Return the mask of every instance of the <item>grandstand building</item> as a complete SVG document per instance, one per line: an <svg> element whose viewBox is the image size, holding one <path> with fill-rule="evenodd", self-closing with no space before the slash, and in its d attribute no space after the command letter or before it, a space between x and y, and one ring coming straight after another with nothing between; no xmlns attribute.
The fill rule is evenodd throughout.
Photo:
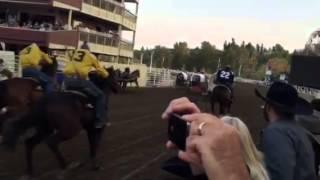
<svg viewBox="0 0 320 180"><path fill-rule="evenodd" d="M133 58L133 51L135 39L138 8L139 3L138 0L0 0L0 43L5 44L6 51L13 51L17 52L27 45L32 43L36 43L43 49L52 54L65 54L67 50L78 48L88 48L92 52L98 56L100 60L107 62L127 62ZM127 40L122 34L126 34ZM130 10L126 7L131 7Z"/></svg>

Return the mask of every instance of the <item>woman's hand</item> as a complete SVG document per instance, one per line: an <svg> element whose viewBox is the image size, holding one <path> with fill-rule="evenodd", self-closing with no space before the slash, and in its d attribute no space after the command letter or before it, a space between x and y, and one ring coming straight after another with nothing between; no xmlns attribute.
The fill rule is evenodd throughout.
<svg viewBox="0 0 320 180"><path fill-rule="evenodd" d="M182 114L189 114L200 113L200 109L193 103L187 98L185 97L177 99L171 101L165 111L162 115L162 119L167 120L169 119L171 114L173 113Z"/></svg>
<svg viewBox="0 0 320 180"><path fill-rule="evenodd" d="M183 160L188 162L195 167L202 167L204 168L209 179L218 180L222 179L225 180L234 179L241 180L245 180L249 179L249 175L242 157L241 148L241 144L239 136L235 128L224 123L216 117L208 114L204 114L196 113L197 114L186 115L182 118L191 123L190 134L189 138L187 140L187 147L186 152L179 151L179 157Z"/></svg>

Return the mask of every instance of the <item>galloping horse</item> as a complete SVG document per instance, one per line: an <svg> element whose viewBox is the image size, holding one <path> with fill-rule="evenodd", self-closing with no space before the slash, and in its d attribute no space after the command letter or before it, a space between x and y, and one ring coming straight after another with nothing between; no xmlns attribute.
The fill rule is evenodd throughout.
<svg viewBox="0 0 320 180"><path fill-rule="evenodd" d="M14 148L19 137L27 130L31 128L35 128L36 132L34 135L25 141L27 166L27 177L31 179L34 173L32 153L35 147L43 141L46 141L49 148L55 155L59 163L60 166L64 171L67 167L67 163L59 149L59 143L72 139L80 133L82 129L86 130L88 137L90 149L90 154L92 166L97 171L100 167L96 159L97 150L99 146L102 137L103 129L94 129L94 122L95 114L93 109L87 105L90 103L90 98L77 92L69 92L58 92L49 94L45 96L25 115L21 118L15 121L8 121L4 129L3 138L3 144L5 147ZM108 97L111 91L115 92L118 90L117 83L114 78L114 74L113 69L107 69L109 73L109 77L106 79L100 77L96 74L91 74L90 77L93 82L106 93L106 97Z"/></svg>
<svg viewBox="0 0 320 180"><path fill-rule="evenodd" d="M124 89L124 91L127 87L127 83L130 83L130 85L133 83L135 83L137 88L138 87L139 87L138 79L140 78L140 71L138 70L133 71L131 74L130 72L129 78L125 79L122 79L122 89Z"/></svg>
<svg viewBox="0 0 320 180"><path fill-rule="evenodd" d="M176 82L176 86L179 87L185 87L187 86L187 82L188 76L186 73L182 72L178 74L177 73Z"/></svg>
<svg viewBox="0 0 320 180"><path fill-rule="evenodd" d="M34 79L26 78L14 78L12 79L8 79L0 82L0 132L3 123L10 118L24 112L28 111L39 99L42 95L44 93L36 88L40 86L39 82ZM58 65L56 59L53 59L53 64L43 64L41 71L53 78L54 78Z"/></svg>
<svg viewBox="0 0 320 180"><path fill-rule="evenodd" d="M227 86L223 85L217 85L217 87L216 85L210 94L209 92L209 98L210 100L212 113L215 114L215 104L218 103L219 105L220 111L219 109L219 114L216 115L224 115L230 113L232 102L233 101L232 92Z"/></svg>

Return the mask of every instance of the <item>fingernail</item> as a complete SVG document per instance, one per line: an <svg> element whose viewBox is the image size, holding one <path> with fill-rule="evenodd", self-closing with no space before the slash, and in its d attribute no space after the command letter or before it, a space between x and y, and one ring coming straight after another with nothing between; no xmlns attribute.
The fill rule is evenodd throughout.
<svg viewBox="0 0 320 180"><path fill-rule="evenodd" d="M183 115L181 118L185 120L187 120L192 116L190 115Z"/></svg>

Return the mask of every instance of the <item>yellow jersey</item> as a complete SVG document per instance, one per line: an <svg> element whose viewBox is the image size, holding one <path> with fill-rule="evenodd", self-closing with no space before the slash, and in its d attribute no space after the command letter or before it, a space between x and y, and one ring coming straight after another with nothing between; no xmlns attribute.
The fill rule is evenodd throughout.
<svg viewBox="0 0 320 180"><path fill-rule="evenodd" d="M71 59L66 65L64 70L64 74L68 77L73 76L77 76L82 79L88 79L88 75L91 70L94 69L96 70L98 74L105 78L109 75L107 71L105 69L101 67L95 55L94 55L87 50L82 49L78 49L73 52Z"/></svg>
<svg viewBox="0 0 320 180"><path fill-rule="evenodd" d="M35 68L39 68L41 60L42 61L46 61L47 63L52 64L52 59L46 53L42 52L38 46L34 43L32 44L20 51L19 55L19 59L21 63L22 67L22 68L26 68L30 67Z"/></svg>

